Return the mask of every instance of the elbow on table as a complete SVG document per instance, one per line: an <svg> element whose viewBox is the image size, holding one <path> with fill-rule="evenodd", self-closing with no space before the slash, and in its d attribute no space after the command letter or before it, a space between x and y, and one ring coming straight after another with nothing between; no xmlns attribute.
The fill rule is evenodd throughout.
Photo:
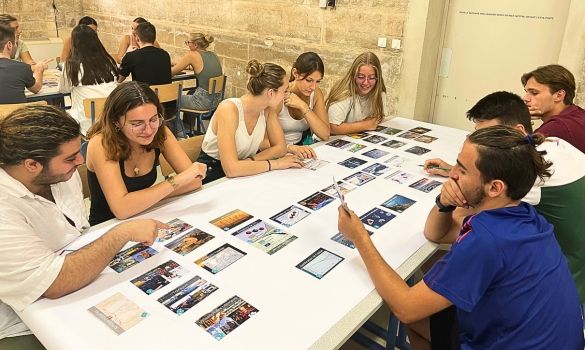
<svg viewBox="0 0 585 350"><path fill-rule="evenodd" d="M110 208L116 219L120 220L124 220L129 218L137 213L130 212L129 210L118 207L110 207Z"/></svg>

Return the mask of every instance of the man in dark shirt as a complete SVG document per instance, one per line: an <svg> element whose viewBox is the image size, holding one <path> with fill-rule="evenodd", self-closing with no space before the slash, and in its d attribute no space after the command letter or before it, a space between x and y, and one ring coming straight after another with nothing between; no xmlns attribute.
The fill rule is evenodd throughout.
<svg viewBox="0 0 585 350"><path fill-rule="evenodd" d="M170 55L164 50L153 45L156 40L156 29L151 23L145 22L138 25L135 30L138 45L140 48L132 52L127 53L122 60L120 69L121 71L120 82L124 81L127 76L132 73L132 79L136 81L144 82L150 85L158 85L171 83L171 62Z"/></svg>

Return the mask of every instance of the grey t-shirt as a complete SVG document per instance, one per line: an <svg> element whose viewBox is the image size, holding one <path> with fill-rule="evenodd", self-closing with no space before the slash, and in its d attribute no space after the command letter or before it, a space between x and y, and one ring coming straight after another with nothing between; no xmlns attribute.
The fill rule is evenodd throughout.
<svg viewBox="0 0 585 350"><path fill-rule="evenodd" d="M5 58L0 58L0 82L1 87L0 92L0 104L5 104L22 103L26 102L25 94L24 90L31 87L36 83L30 65Z"/></svg>

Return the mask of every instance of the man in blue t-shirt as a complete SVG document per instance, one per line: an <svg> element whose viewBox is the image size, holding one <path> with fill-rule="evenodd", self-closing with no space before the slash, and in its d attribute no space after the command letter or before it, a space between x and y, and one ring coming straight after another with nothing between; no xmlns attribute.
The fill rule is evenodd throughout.
<svg viewBox="0 0 585 350"><path fill-rule="evenodd" d="M458 231L459 235L450 252L432 268L422 281L410 288L383 259L373 244L358 216L339 207L339 230L355 244L379 293L396 316L404 323L412 323L453 305L457 308L461 349L582 349L584 345L579 299L565 259L555 239L552 225L538 215L533 207L519 201L529 192L537 177L544 178L550 175L549 166L535 148L545 139L542 135L525 136L519 131L507 126L493 126L478 130L468 136L454 166L436 199L436 204L429 214L424 231L453 232ZM474 208L477 214L466 218L462 227L452 214L458 202Z"/></svg>

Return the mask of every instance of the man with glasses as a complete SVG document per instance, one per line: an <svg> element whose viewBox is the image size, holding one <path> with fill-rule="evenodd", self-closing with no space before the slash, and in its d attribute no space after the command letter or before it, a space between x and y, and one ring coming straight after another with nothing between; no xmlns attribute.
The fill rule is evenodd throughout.
<svg viewBox="0 0 585 350"><path fill-rule="evenodd" d="M154 242L158 229L167 226L154 220L134 220L117 225L95 241L69 254L62 254L66 246L81 235L89 225L86 219L80 177L75 168L84 162L80 152L80 127L77 121L61 110L50 106L31 106L16 110L0 121L0 252L0 344L0 348L21 349L44 349L13 310L22 311L40 297L58 298L80 289L95 279L124 245L130 241L139 242L149 245Z"/></svg>

